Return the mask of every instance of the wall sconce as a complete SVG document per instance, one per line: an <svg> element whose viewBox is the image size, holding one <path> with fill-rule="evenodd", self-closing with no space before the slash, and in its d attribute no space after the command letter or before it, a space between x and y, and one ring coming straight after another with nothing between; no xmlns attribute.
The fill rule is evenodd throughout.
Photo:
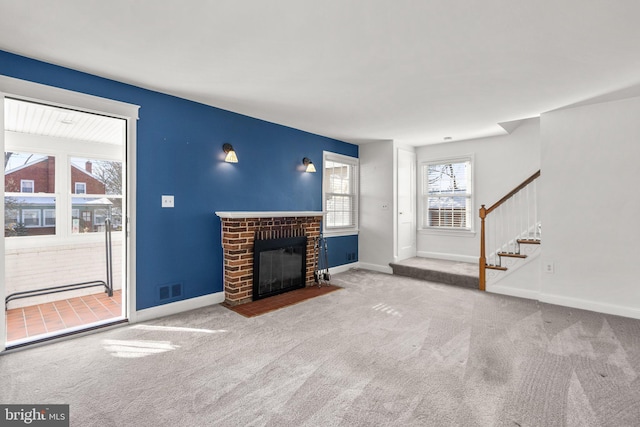
<svg viewBox="0 0 640 427"><path fill-rule="evenodd" d="M223 145L223 150L226 154L226 156L224 160L225 162L234 163L238 163L238 159L234 150L231 144L227 143L226 143L224 144Z"/></svg>
<svg viewBox="0 0 640 427"><path fill-rule="evenodd" d="M316 171L315 167L310 159L306 157L304 157L302 161L303 164L306 168L305 172L309 172L311 173L316 172Z"/></svg>

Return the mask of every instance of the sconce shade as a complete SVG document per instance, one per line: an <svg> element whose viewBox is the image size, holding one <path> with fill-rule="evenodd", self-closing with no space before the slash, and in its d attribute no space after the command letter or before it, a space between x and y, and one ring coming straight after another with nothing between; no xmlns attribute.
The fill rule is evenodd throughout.
<svg viewBox="0 0 640 427"><path fill-rule="evenodd" d="M315 167L310 159L306 157L304 157L302 162L306 167L306 168L305 172L309 172L311 173L316 172L316 171Z"/></svg>
<svg viewBox="0 0 640 427"><path fill-rule="evenodd" d="M226 153L225 162L234 163L238 163L238 159L236 154L231 144L227 143L226 143L224 144L223 145L223 151Z"/></svg>

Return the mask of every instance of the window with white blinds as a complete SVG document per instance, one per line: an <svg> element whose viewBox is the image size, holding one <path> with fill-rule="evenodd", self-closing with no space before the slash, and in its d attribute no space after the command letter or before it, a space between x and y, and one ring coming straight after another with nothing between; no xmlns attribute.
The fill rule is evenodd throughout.
<svg viewBox="0 0 640 427"><path fill-rule="evenodd" d="M357 180L358 158L351 157L329 152L324 152L323 159L323 209L326 213L324 223L324 232L352 232L357 230L358 210L358 184Z"/></svg>
<svg viewBox="0 0 640 427"><path fill-rule="evenodd" d="M426 163L422 165L422 228L448 229L472 231L472 163L470 158L452 160Z"/></svg>

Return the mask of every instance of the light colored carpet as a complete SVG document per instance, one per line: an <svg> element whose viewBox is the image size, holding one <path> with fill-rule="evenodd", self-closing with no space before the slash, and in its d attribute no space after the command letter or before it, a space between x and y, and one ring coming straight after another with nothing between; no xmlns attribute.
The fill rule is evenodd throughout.
<svg viewBox="0 0 640 427"><path fill-rule="evenodd" d="M217 306L0 356L0 403L70 403L72 426L570 426L631 426L640 424L640 321L566 308L407 278L358 270L332 276L332 282L345 289L254 318L245 318L221 306Z"/></svg>

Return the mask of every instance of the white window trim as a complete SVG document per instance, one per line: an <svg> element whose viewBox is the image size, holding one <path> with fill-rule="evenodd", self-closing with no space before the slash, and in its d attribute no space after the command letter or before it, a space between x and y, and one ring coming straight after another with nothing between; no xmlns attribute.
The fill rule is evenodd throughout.
<svg viewBox="0 0 640 427"><path fill-rule="evenodd" d="M37 228L42 227L42 214L40 209L22 209L22 222L26 228ZM25 213L27 213L28 212L36 212L37 214L38 224L36 225L26 225L25 220Z"/></svg>
<svg viewBox="0 0 640 427"><path fill-rule="evenodd" d="M359 159L355 157L340 154L328 151L323 151L322 178L322 207L326 219L326 208L325 176L324 175L326 161L334 161L349 164L354 167L353 181L354 199L355 223L353 226L343 227L327 228L326 221L323 221L323 236L332 237L354 235L358 235L359 217Z"/></svg>
<svg viewBox="0 0 640 427"><path fill-rule="evenodd" d="M36 181L32 180L21 179L20 186L20 192L23 193L35 193L35 182ZM26 183L30 183L31 185L31 190L33 191L27 192L23 191L24 185Z"/></svg>
<svg viewBox="0 0 640 427"><path fill-rule="evenodd" d="M84 182L76 182L74 186L74 194L86 194L86 183ZM82 192L78 192L79 185L80 186L82 187L84 191Z"/></svg>
<svg viewBox="0 0 640 427"><path fill-rule="evenodd" d="M475 156L471 154L454 157L431 159L420 162L419 189L419 224L418 233L423 234L459 237L472 237L476 236L475 223ZM423 226L426 213L424 207L424 177L423 175L425 166L437 164L452 163L461 163L470 161L471 172L469 189L470 195L470 227L465 229L460 229L448 227L425 227Z"/></svg>

